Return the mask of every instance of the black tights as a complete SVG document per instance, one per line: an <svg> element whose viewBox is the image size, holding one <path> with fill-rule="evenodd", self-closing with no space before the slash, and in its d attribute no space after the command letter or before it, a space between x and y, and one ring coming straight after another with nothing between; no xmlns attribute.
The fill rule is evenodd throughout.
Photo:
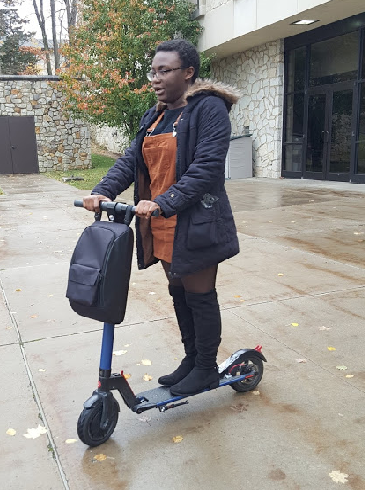
<svg viewBox="0 0 365 490"><path fill-rule="evenodd" d="M189 275L184 276L178 279L174 279L170 278L168 274L170 270L171 264L161 260L161 262L167 277L170 285L177 286L183 286L186 291L192 293L206 293L214 289L215 289L218 266L217 264L209 267L205 269Z"/></svg>

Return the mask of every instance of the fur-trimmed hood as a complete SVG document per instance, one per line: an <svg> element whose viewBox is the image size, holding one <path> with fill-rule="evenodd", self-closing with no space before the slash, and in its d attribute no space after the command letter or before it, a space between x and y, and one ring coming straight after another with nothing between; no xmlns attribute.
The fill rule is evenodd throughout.
<svg viewBox="0 0 365 490"><path fill-rule="evenodd" d="M234 87L224 83L207 79L201 79L196 79L194 84L189 87L185 94L185 100L188 101L195 96L200 94L213 95L217 96L223 99L225 102L228 110L230 110L231 106L236 103L242 95L238 89ZM157 105L157 110L162 110L167 106L159 102Z"/></svg>

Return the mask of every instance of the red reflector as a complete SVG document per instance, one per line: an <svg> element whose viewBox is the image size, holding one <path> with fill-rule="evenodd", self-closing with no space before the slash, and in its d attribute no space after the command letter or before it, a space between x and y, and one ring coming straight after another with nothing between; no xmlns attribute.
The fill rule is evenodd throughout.
<svg viewBox="0 0 365 490"><path fill-rule="evenodd" d="M124 376L123 371L122 369L121 372L121 376Z"/></svg>
<svg viewBox="0 0 365 490"><path fill-rule="evenodd" d="M101 387L101 383L99 379L98 384L98 388L100 388Z"/></svg>
<svg viewBox="0 0 365 490"><path fill-rule="evenodd" d="M261 345L257 345L254 350L255 350L260 353L261 353L262 349L262 346Z"/></svg>

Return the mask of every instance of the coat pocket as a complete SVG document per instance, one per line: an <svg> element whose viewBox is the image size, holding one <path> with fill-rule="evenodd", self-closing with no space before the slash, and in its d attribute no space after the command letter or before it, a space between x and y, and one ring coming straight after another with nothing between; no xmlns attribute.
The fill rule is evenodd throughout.
<svg viewBox="0 0 365 490"><path fill-rule="evenodd" d="M209 247L218 244L218 236L216 212L215 207L207 209L200 205L198 207L194 207L189 222L187 238L187 249L192 250Z"/></svg>
<svg viewBox="0 0 365 490"><path fill-rule="evenodd" d="M79 264L74 264L70 266L68 286L66 294L66 297L71 300L86 306L92 306L96 303L98 296L99 283L101 278L99 269L89 267Z"/></svg>

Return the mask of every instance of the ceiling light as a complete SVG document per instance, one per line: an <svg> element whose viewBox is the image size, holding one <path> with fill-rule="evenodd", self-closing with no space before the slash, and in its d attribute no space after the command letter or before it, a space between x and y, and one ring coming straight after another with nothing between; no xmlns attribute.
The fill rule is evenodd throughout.
<svg viewBox="0 0 365 490"><path fill-rule="evenodd" d="M304 20L299 20L292 23L290 24L293 25L308 25L312 24L316 22L318 22L318 20L312 20L302 19Z"/></svg>

